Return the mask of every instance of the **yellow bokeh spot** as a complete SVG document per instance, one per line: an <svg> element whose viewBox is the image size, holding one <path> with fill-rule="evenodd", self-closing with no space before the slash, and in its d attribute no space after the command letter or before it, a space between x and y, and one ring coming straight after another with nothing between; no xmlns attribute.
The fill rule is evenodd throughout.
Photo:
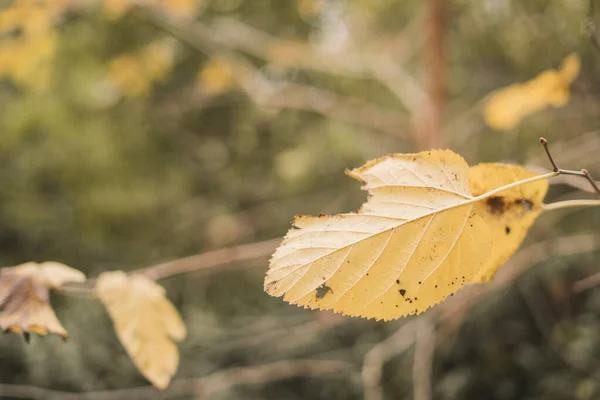
<svg viewBox="0 0 600 400"><path fill-rule="evenodd" d="M197 78L197 86L200 92L211 95L217 95L231 88L234 82L232 68L227 60L219 58L214 58L206 64L199 72Z"/></svg>
<svg viewBox="0 0 600 400"><path fill-rule="evenodd" d="M561 107L566 105L570 99L569 85L577 78L580 68L580 60L578 54L570 54L562 63L560 69L544 71L531 80L521 84L514 84L496 91L487 102L484 112L485 121L492 128L498 130L506 130L514 128L524 117L549 107Z"/></svg>

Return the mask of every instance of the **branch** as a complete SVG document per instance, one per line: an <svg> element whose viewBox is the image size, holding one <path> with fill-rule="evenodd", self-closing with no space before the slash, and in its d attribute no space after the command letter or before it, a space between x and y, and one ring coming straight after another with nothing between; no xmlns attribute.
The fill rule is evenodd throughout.
<svg viewBox="0 0 600 400"><path fill-rule="evenodd" d="M419 111L426 97L425 92L416 79L397 63L393 62L389 55L367 54L327 53L305 43L283 40L232 18L215 18L210 26L194 19L167 15L159 11L150 9L151 13L150 22L198 50L208 54L223 53L230 57L241 58L234 53L243 52L267 62L275 63L282 68L310 70L340 76L347 76L355 78L373 78L390 90L414 116ZM279 62L273 59L277 51L286 52L288 48L292 55L293 61Z"/></svg>
<svg viewBox="0 0 600 400"><path fill-rule="evenodd" d="M445 147L445 138L443 132L443 122L445 103L445 80L444 76L445 68L445 49L444 44L446 0L428 0L426 5L428 15L425 27L427 39L425 49L425 68L428 84L428 101L425 109L425 113L421 118L419 130L416 134L417 141L420 143L420 149L435 148L441 148Z"/></svg>
<svg viewBox="0 0 600 400"><path fill-rule="evenodd" d="M139 269L130 271L130 273L144 274L149 278L153 280L159 280L176 275L181 274L207 270L229 264L237 263L265 257L269 256L275 249L281 240L280 238L267 240L210 251L196 255L178 259ZM78 296L93 297L93 288L95 284L95 279L89 279L85 282L80 284L72 283L68 283L60 287L58 291L71 295Z"/></svg>
<svg viewBox="0 0 600 400"><path fill-rule="evenodd" d="M579 171L568 170L559 168L556 163L549 149L548 143L547 139L541 137L540 141L553 168L554 173L557 175L570 175L584 177L590 184L598 196L600 196L600 189L592 177L587 169L583 169Z"/></svg>
<svg viewBox="0 0 600 400"><path fill-rule="evenodd" d="M386 361L408 349L414 342L419 322L418 322L421 317L417 317L405 323L392 335L383 341L372 347L366 354L363 359L363 364L361 374L365 400L383 400L383 390L381 386L381 379L383 366Z"/></svg>
<svg viewBox="0 0 600 400"><path fill-rule="evenodd" d="M146 275L149 279L158 280L163 279L175 275L209 269L223 265L252 260L269 256L275 249L282 239L279 238L210 251L197 255L183 258L167 262L141 269L132 271L132 272Z"/></svg>
<svg viewBox="0 0 600 400"><path fill-rule="evenodd" d="M595 12L594 7L594 0L589 0L588 7L588 13L586 18L584 21L584 31L587 35L590 41L599 53L600 51L600 39L598 38L596 26L594 20L594 16Z"/></svg>
<svg viewBox="0 0 600 400"><path fill-rule="evenodd" d="M497 274L490 283L483 285L474 285L464 288L451 300L447 300L438 306L441 316L440 321L452 327L446 331L447 335L453 330L457 329L459 324L454 323L456 315L461 315L476 304L481 297L498 292L507 287L530 266L538 264L551 258L572 256L578 254L600 250L600 236L592 234L583 234L554 238L532 244L521 250L499 270ZM596 280L600 284L600 273Z"/></svg>
<svg viewBox="0 0 600 400"><path fill-rule="evenodd" d="M573 207L583 207L596 206L600 206L600 200L594 200L579 199L575 200L560 201L548 204L544 204L543 207L544 211L551 211L553 210Z"/></svg>
<svg viewBox="0 0 600 400"><path fill-rule="evenodd" d="M413 382L413 400L430 400L432 397L431 391L432 381L432 372L435 349L436 338L435 323L428 318L421 318L416 334L416 341L414 355L412 376Z"/></svg>
<svg viewBox="0 0 600 400"><path fill-rule="evenodd" d="M257 366L239 367L218 371L205 377L190 379L182 379L173 381L167 389L159 393L154 387L148 386L133 388L82 393L64 392L24 385L0 384L0 396L41 400L55 399L68 400L105 400L148 399L158 397L173 397L193 394L200 398L207 398L216 393L241 384L261 384L300 376L319 377L324 374L338 372L351 368L353 364L344 361L328 360L286 360Z"/></svg>
<svg viewBox="0 0 600 400"><path fill-rule="evenodd" d="M600 285L600 273L596 273L592 275L580 280L575 282L573 285L573 290L576 292L582 292L590 289L598 285Z"/></svg>

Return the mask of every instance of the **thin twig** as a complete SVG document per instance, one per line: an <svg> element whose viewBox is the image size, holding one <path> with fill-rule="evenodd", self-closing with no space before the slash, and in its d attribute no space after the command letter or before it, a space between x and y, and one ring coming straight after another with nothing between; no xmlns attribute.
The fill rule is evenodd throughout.
<svg viewBox="0 0 600 400"><path fill-rule="evenodd" d="M547 155L547 156L553 167L553 172L557 172L560 170L559 169L552 156L549 150L548 145L548 140L543 137L542 136L539 140L543 147Z"/></svg>
<svg viewBox="0 0 600 400"><path fill-rule="evenodd" d="M282 239L278 238L269 240L225 248L208 252L163 263L149 267L133 271L131 272L143 274L149 278L155 280L163 279L175 275L209 269L223 265L252 260L269 256L275 249Z"/></svg>
<svg viewBox="0 0 600 400"><path fill-rule="evenodd" d="M548 211L566 208L577 207L600 206L600 200L594 200L578 199L576 200L569 200L556 202L543 205L544 211Z"/></svg>
<svg viewBox="0 0 600 400"><path fill-rule="evenodd" d="M593 188L597 195L598 194L600 197L600 189L591 175L587 169L582 169L581 171L589 182Z"/></svg>
<svg viewBox="0 0 600 400"><path fill-rule="evenodd" d="M567 175L580 176L586 178L593 188L596 193L600 196L600 189L596 183L591 176L587 169L583 169L579 171L569 170L559 168L553 158L549 149L548 142L543 136L539 139L546 153L549 160L553 167L553 171L558 175Z"/></svg>
<svg viewBox="0 0 600 400"><path fill-rule="evenodd" d="M600 52L600 41L597 35L596 24L595 26L594 17L595 12L594 1L596 0L589 0L588 7L588 13L586 18L584 22L584 30L593 46L595 47L598 52Z"/></svg>
<svg viewBox="0 0 600 400"><path fill-rule="evenodd" d="M573 285L573 290L576 292L582 292L590 289L600 285L600 272L589 276L585 278L575 282Z"/></svg>
<svg viewBox="0 0 600 400"><path fill-rule="evenodd" d="M569 357L569 352L561 351L554 343L558 336L555 329L560 329L560 327L555 327L556 323L554 319L547 303L541 294L539 287L529 287L525 288L522 283L518 287L523 298L540 333L546 338L547 344L568 366L583 373L596 381L600 381L600 374L586 367L585 363ZM597 365L598 360L593 359Z"/></svg>
<svg viewBox="0 0 600 400"><path fill-rule="evenodd" d="M408 349L414 342L417 331L418 320L423 317L417 317L405 323L392 335L383 341L374 346L366 354L363 359L363 364L361 374L365 400L383 400L383 389L381 385L381 379L383 367L386 361Z"/></svg>
<svg viewBox="0 0 600 400"><path fill-rule="evenodd" d="M173 381L167 389L160 393L161 398L180 396L193 394L200 398L208 398L217 392L228 389L236 385L266 383L298 376L312 376L319 377L324 374L338 372L352 368L353 364L347 362L334 360L287 360L256 366L240 367L223 370L201 378L183 379ZM59 399L64 400L108 400L145 399L156 398L159 393L154 387L148 386L125 389L101 391L82 393L64 392L25 385L0 384L0 396L41 400Z"/></svg>
<svg viewBox="0 0 600 400"><path fill-rule="evenodd" d="M416 334L416 340L414 354L412 377L413 381L413 400L430 400L432 397L431 393L433 360L435 351L436 336L435 323L429 318L421 318Z"/></svg>

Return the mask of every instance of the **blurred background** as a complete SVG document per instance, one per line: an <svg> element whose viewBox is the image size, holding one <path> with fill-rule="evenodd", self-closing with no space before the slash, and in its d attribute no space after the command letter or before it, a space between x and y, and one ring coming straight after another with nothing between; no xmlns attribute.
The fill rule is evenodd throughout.
<svg viewBox="0 0 600 400"><path fill-rule="evenodd" d="M521 249L490 285L467 288L441 306L420 315L386 323L300 309L262 292L268 259L295 214L337 213L355 209L366 199L357 182L345 176L343 171L388 153L450 147L470 162L503 161L550 168L537 138L547 136L560 167L588 170L600 177L600 53L587 35L591 22L600 20L587 1L449 0L0 0L0 266L12 266L28 261L56 260L84 271L89 278L113 269L131 270L207 253L175 264L191 272L160 280L185 320L190 335L180 344L181 363L170 388L160 394L139 374L116 337L107 314L98 301L56 292L51 301L71 338L64 344L57 336L33 337L29 345L17 334L0 336L0 398L139 399L465 399L588 400L600 398L600 286L574 284L598 271L600 213L593 208L553 211L537 220ZM490 92L556 67L573 51L581 56L581 73L571 87L572 99L566 107L538 112L507 132L492 131L482 119L482 105ZM556 179L546 201L593 197L584 181Z"/></svg>

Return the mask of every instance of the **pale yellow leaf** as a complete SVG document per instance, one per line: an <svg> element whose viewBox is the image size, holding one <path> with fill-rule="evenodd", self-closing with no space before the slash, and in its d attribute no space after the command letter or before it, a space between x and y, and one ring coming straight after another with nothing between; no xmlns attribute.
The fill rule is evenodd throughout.
<svg viewBox="0 0 600 400"><path fill-rule="evenodd" d="M563 62L559 70L549 70L543 72L531 80L521 84L514 84L495 91L485 105L484 116L486 123L492 128L498 130L512 129L525 117L548 107L561 107L567 104L570 98L569 85L577 78L580 68L580 60L578 54L570 54Z"/></svg>
<svg viewBox="0 0 600 400"><path fill-rule="evenodd" d="M296 217L290 230L273 256L265 280L265 291L274 296L282 296L290 303L312 308L329 309L349 315L388 320L411 314L419 313L441 301L474 279L486 262L491 248L491 234L487 225L477 211L469 188L467 163L458 155L446 149L405 155L399 153L368 162L363 167L346 172L351 176L364 182L363 189L370 191L368 201L355 213L316 217L304 216Z"/></svg>
<svg viewBox="0 0 600 400"><path fill-rule="evenodd" d="M164 288L153 281L141 275L128 275L121 271L102 273L98 279L96 287L97 295L107 309L112 320L118 337L128 354L142 374L157 388L162 389L166 387L175 373L179 362L179 353L174 341L179 341L184 339L186 335L186 328L178 312L166 297Z"/></svg>
<svg viewBox="0 0 600 400"><path fill-rule="evenodd" d="M525 237L530 227L543 210L543 200L548 189L548 183L545 179L531 183L508 189L477 203L475 207L479 214L483 216L491 231L493 243L490 254L485 266L473 282L486 282L492 279L497 271L512 255L518 248ZM512 165L492 163L483 163L469 168L469 179L472 195L477 196L517 181L540 175L518 165Z"/></svg>
<svg viewBox="0 0 600 400"><path fill-rule="evenodd" d="M49 289L58 288L68 282L82 282L86 279L84 274L77 270L56 262L45 262L41 264L30 262L14 267L0 269L0 329L22 333L34 332L44 336L49 332L57 334L66 339L68 334L57 318L49 302Z"/></svg>

